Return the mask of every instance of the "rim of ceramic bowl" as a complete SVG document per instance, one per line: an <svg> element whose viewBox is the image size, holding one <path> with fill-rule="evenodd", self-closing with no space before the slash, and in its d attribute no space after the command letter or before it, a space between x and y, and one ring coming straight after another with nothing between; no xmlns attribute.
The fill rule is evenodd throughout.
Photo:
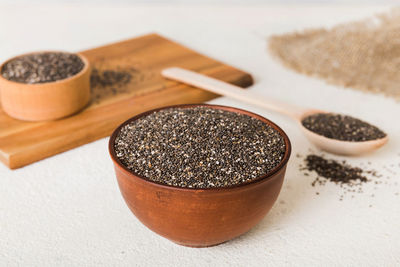
<svg viewBox="0 0 400 267"><path fill-rule="evenodd" d="M283 168L286 166L291 154L291 143L285 132L276 124L260 115L241 109L223 105L201 104L181 104L179 105L172 105L154 109L141 113L125 121L115 129L110 137L108 145L110 156L114 163L130 176L131 175L152 184L170 189L186 191L220 191L243 187L262 182L271 178ZM120 161L116 155L114 146L115 140L122 127L131 122L137 120L150 114L162 110L173 108L191 108L193 107L206 107L234 112L247 115L257 119L267 124L277 130L284 139L285 145L285 155L279 164L269 172L255 179L245 182L229 186L222 187L200 188L193 188L173 186L150 180L131 171Z"/></svg>
<svg viewBox="0 0 400 267"><path fill-rule="evenodd" d="M18 55L10 58L3 62L0 66L0 79L4 79L3 80L13 84L23 85L37 87L49 84L54 85L52 84L66 82L73 79L77 78L81 76L89 70L90 66L89 60L83 55L80 53L69 52L57 50L42 50L44 51L40 51L30 52ZM77 73L69 77L59 80L49 82L39 83L26 83L13 81L6 78L2 75L4 66L11 61L19 58L25 56L37 54L41 54L42 53L56 53L73 54L77 56L83 61L84 65L82 69Z"/></svg>

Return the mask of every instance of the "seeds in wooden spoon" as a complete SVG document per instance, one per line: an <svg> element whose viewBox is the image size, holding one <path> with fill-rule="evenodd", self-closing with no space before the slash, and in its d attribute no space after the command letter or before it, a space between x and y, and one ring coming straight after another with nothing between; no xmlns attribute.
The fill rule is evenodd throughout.
<svg viewBox="0 0 400 267"><path fill-rule="evenodd" d="M49 52L40 53L23 56L21 56L10 61L5 64L2 70L2 76L7 79L13 81L23 83L31 84L52 82L70 77L80 72L84 66L84 62L77 55L69 53Z"/></svg>
<svg viewBox="0 0 400 267"><path fill-rule="evenodd" d="M329 113L318 113L305 117L302 121L302 125L309 130L315 133L323 136L329 138L344 141L351 141L356 142L374 140L383 138L387 135L383 131L376 127L368 123L353 117L345 115Z"/></svg>
<svg viewBox="0 0 400 267"><path fill-rule="evenodd" d="M123 165L133 172L149 180L178 187L199 188L226 187L239 184L256 179L270 172L281 162L285 154L285 142L279 132L267 124L255 118L242 114L206 107L193 107L189 108L171 108L152 113L122 127L116 138L114 146L116 155Z"/></svg>

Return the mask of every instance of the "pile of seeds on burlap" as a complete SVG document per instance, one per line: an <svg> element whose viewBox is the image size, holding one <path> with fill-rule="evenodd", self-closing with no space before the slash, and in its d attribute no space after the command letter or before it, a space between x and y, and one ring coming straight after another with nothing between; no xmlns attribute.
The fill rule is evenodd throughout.
<svg viewBox="0 0 400 267"><path fill-rule="evenodd" d="M345 115L329 113L318 113L305 117L302 121L302 125L309 130L323 136L337 140L357 142L364 141L374 140L386 137L386 135L383 131L378 128L377 127L353 117Z"/></svg>
<svg viewBox="0 0 400 267"><path fill-rule="evenodd" d="M198 188L227 187L250 181L265 175L275 168L282 160L285 154L285 142L279 132L263 122L247 115L205 107L192 107L188 108L171 108L152 113L122 127L116 138L114 146L117 158L131 171L152 181L179 187Z"/></svg>
<svg viewBox="0 0 400 267"><path fill-rule="evenodd" d="M269 40L269 46L271 53L277 57L284 65L301 73L319 77L330 83L375 93L382 93L400 101L400 77L399 73L400 67L399 63L400 53L399 45L400 41L400 8L392 10L389 14L381 15L362 21L339 25L331 29L315 29L298 32L272 36Z"/></svg>
<svg viewBox="0 0 400 267"><path fill-rule="evenodd" d="M3 68L1 73L3 77L9 80L17 82L31 84L52 82L65 79L78 73L84 68L84 62L77 55L69 53L47 52L43 53L40 53L22 56L14 59L6 63Z"/></svg>

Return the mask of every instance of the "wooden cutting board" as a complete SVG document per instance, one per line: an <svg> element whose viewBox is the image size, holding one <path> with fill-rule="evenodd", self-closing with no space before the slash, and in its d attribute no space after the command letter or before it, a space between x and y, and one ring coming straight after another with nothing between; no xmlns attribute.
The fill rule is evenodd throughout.
<svg viewBox="0 0 400 267"><path fill-rule="evenodd" d="M25 122L8 117L0 107L0 160L12 169L18 168L56 154L110 135L117 126L132 116L151 109L169 105L189 103L199 103L218 97L216 95L162 78L159 71L166 67L178 66L194 70L242 87L247 87L253 84L251 75L198 53L156 34L150 34L144 36L81 52L88 58L93 68L91 81L92 99L88 107L78 114L59 120L48 122Z"/></svg>

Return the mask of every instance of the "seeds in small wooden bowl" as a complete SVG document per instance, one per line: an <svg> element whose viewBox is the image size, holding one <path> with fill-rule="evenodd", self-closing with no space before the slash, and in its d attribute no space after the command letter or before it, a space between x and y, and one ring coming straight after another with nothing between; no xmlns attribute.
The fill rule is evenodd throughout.
<svg viewBox="0 0 400 267"><path fill-rule="evenodd" d="M257 119L247 115L208 107L192 107L190 108L174 108L166 109L155 112L131 122L122 127L115 140L114 148L117 157L123 165L133 172L152 181L179 187L198 188L227 187L251 181L268 173L280 164L285 154L285 142L279 132L267 124Z"/></svg>
<svg viewBox="0 0 400 267"><path fill-rule="evenodd" d="M90 99L90 64L87 58L81 54L75 54L59 51L53 51L49 52L35 52L18 56L8 60L0 66L0 75L1 101L2 109L10 116L17 119L31 121L45 121L59 119L76 113L84 108L88 103Z"/></svg>
<svg viewBox="0 0 400 267"><path fill-rule="evenodd" d="M45 52L41 53L38 53L21 56L13 59L5 64L2 69L2 76L8 80L23 83L31 84L52 82L65 79L78 73L84 68L84 63L79 56L71 53L57 52Z"/></svg>

